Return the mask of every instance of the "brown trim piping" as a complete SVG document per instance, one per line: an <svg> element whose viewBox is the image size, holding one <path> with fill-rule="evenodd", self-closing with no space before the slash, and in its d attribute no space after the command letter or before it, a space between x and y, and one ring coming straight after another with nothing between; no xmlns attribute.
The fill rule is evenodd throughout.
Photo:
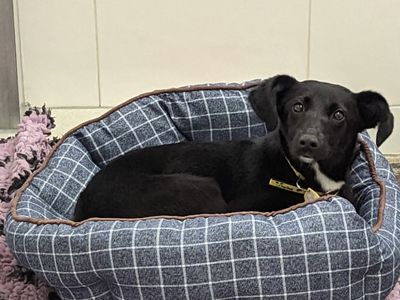
<svg viewBox="0 0 400 300"><path fill-rule="evenodd" d="M243 211L226 213L206 214L197 214L185 216L159 215L155 216L136 218L100 218L96 217L87 219L79 222L69 220L47 219L48 220L31 218L29 217L16 215L12 217L17 221L22 221L38 225L51 224L62 224L69 225L73 227L76 227L85 223L93 221L99 222L102 221L141 221L162 219L177 220L182 221L190 219L200 218L217 217L225 217L245 215L249 214L269 217L270 216L275 216L279 214L283 214L291 211L320 201L324 201L328 200L334 196L332 195L327 195L317 199L297 204L281 210L268 212L252 211Z"/></svg>
<svg viewBox="0 0 400 300"><path fill-rule="evenodd" d="M377 174L375 165L369 148L366 142L360 139L359 140L367 159L370 174L374 182L379 186L380 190L379 208L378 210L377 221L372 228L372 231L375 233L380 230L383 224L384 220L384 211L386 203L386 187L383 181L379 178Z"/></svg>
<svg viewBox="0 0 400 300"><path fill-rule="evenodd" d="M63 224L75 227L90 221L132 221L162 219L183 220L198 218L217 217L226 217L240 215L246 215L250 214L264 216L275 216L279 214L283 214L302 207L321 201L329 200L334 195L327 195L311 201L303 202L281 210L269 212L250 211L246 211L216 214L200 214L185 216L177 216L165 215L140 218L92 218L79 222L75 222L71 220L47 219L37 219L25 216L17 215L16 210L18 202L22 194L32 181L34 177L42 171L47 165L54 153L59 147L72 133L86 125L96 122L106 117L120 108L144 97L153 96L165 93L182 92L188 92L202 90L244 90L256 86L259 82L253 81L245 84L237 85L198 85L154 91L155 92L145 93L130 99L113 108L101 116L82 123L67 132L53 148L40 167L36 171L32 173L23 185L17 192L12 201L11 208L12 217L15 221L32 223L37 225L52 224ZM378 213L377 223L372 228L372 232L377 232L382 226L384 218L384 211L386 200L385 196L386 192L384 184L377 175L375 165L373 161L372 156L367 144L362 139L358 139L366 156L370 174L374 181L380 188L380 203Z"/></svg>

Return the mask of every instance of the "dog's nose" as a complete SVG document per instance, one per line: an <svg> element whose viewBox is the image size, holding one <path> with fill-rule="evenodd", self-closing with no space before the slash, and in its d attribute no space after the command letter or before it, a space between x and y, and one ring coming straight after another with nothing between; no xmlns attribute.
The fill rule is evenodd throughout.
<svg viewBox="0 0 400 300"><path fill-rule="evenodd" d="M311 134L303 134L299 139L299 145L302 149L315 150L319 148L320 144L316 136Z"/></svg>

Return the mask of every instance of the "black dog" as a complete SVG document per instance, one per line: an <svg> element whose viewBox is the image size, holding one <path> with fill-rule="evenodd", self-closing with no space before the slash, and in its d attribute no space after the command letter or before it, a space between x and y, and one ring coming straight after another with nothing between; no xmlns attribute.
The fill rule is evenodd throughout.
<svg viewBox="0 0 400 300"><path fill-rule="evenodd" d="M345 177L357 147L357 134L367 128L378 126L377 141L378 146L391 134L393 127L393 118L386 101L380 94L369 91L354 93L341 86L315 81L299 82L290 76L282 75L265 80L250 93L249 100L258 116L264 121L269 132L265 137L252 140L205 143L188 142L147 148L130 152L114 160L97 173L80 196L75 211L75 220L79 221L91 217L103 217L126 218L160 215L186 215L204 213L220 213L238 211L276 211L304 201L305 190L309 188L322 194L339 192L345 182Z"/></svg>

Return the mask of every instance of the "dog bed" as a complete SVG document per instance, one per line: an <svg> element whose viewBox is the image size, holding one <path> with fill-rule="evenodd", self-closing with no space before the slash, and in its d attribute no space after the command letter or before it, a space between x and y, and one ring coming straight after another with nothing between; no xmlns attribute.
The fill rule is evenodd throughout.
<svg viewBox="0 0 400 300"><path fill-rule="evenodd" d="M400 190L389 164L366 134L360 135L360 153L355 159L351 172L351 185L357 200L356 209L345 199L336 196L322 198L309 203L303 203L278 212L243 212L219 215L200 215L184 217L163 216L140 219L92 219L79 223L71 222L75 204L79 194L93 175L102 167L116 157L132 149L189 140L202 141L229 140L259 137L266 133L264 124L258 119L247 101L248 93L259 81L240 84L226 84L193 86L144 94L126 102L99 118L85 123L67 133L55 147L45 162L26 182L15 198L5 226L7 242L20 263L53 286L63 299L248 299L256 298L289 299L383 299L393 287L400 273Z"/></svg>

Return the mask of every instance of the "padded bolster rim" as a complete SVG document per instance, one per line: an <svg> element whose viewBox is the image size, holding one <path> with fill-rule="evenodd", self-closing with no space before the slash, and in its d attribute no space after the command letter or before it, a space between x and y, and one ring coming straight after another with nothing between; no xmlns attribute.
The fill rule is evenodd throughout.
<svg viewBox="0 0 400 300"><path fill-rule="evenodd" d="M23 216L17 214L17 206L22 194L30 184L35 176L39 174L47 165L55 152L65 140L77 130L87 125L101 120L122 107L127 105L142 98L167 93L186 92L210 90L243 90L254 87L261 81L259 80L253 80L242 84L206 85L197 85L153 91L154 92L145 93L130 99L113 108L104 114L98 117L82 123L73 128L63 135L59 142L55 145L40 167L30 175L21 188L17 192L11 203L11 215L14 220L20 222L25 222L38 225L51 224L63 224L75 227L90 221L133 221L157 219L166 219L183 220L201 217L225 217L237 215L249 215L247 214L259 215L268 217L286 213L299 208L321 201L326 201L335 196L332 195L326 195L317 199L297 204L281 210L269 212L249 211L237 212L221 214L200 214L185 216L175 216L165 215L140 218L126 218L122 219L112 218L92 218L79 222L75 222L70 220L48 219L39 219ZM369 172L373 180L380 187L380 195L377 221L372 228L372 232L376 232L382 227L384 219L384 213L386 202L386 192L384 182L378 177L370 149L365 141L361 138L357 139L361 146L360 149L365 153L368 164Z"/></svg>

